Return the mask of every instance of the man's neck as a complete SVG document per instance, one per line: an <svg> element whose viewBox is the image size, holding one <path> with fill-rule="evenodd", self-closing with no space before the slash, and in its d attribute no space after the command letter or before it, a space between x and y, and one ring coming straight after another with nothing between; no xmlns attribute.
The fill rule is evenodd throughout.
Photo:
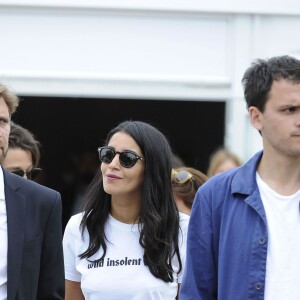
<svg viewBox="0 0 300 300"><path fill-rule="evenodd" d="M268 184L271 188L277 192L282 195L290 195L296 192L300 189L300 157L285 156L275 155L267 155L264 153L260 162L257 170L260 176L264 182Z"/></svg>

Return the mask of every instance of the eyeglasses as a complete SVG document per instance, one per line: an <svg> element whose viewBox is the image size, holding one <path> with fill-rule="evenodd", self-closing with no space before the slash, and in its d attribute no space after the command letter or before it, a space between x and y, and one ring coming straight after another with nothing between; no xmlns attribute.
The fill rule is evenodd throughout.
<svg viewBox="0 0 300 300"><path fill-rule="evenodd" d="M118 153L119 155L119 161L121 165L122 166L126 168L130 168L134 166L138 160L144 161L144 158L143 158L135 153L135 152L128 150L122 152L118 152L113 149L114 148L109 147L105 146L107 147L99 147L98 149L99 157L100 161L107 164L111 163L114 158Z"/></svg>
<svg viewBox="0 0 300 300"><path fill-rule="evenodd" d="M193 175L187 171L183 170L178 171L173 169L172 170L172 177L174 178L176 183L183 184L192 179L193 181Z"/></svg>
<svg viewBox="0 0 300 300"><path fill-rule="evenodd" d="M21 169L15 170L10 172L13 173L19 176L24 177L25 173L27 178L27 179L34 180L42 170L43 169L37 168L32 168L32 169L28 171L25 171Z"/></svg>

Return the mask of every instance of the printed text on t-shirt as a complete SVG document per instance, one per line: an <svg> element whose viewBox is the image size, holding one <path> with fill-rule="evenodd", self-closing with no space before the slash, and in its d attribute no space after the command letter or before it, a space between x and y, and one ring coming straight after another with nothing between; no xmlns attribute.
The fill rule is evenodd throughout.
<svg viewBox="0 0 300 300"><path fill-rule="evenodd" d="M108 267L123 266L127 266L140 265L142 260L141 258L135 259L134 259L126 257L123 259L116 259L106 258L105 261L105 266ZM88 269L95 268L103 267L104 265L104 259L100 259L102 260L96 262L92 262L88 264Z"/></svg>

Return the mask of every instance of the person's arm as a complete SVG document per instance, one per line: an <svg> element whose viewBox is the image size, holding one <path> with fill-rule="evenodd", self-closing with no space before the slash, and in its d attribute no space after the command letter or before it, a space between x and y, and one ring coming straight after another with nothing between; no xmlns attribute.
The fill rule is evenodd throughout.
<svg viewBox="0 0 300 300"><path fill-rule="evenodd" d="M71 217L67 224L64 232L63 243L64 256L65 274L65 281L66 291L65 300L84 300L84 296L81 288L82 274L78 271L76 267L78 262L77 261L78 257L77 250L78 245L76 242L79 237L80 243L82 242L81 235L79 228L80 220L75 216Z"/></svg>
<svg viewBox="0 0 300 300"><path fill-rule="evenodd" d="M186 263L180 291L180 300L212 300L217 299L217 276L214 251L213 237L212 211L208 200L207 202L200 188L195 198L189 223L187 243Z"/></svg>
<svg viewBox="0 0 300 300"><path fill-rule="evenodd" d="M65 280L66 292L65 296L65 300L84 300L84 297L80 286L80 282L76 282L68 280Z"/></svg>
<svg viewBox="0 0 300 300"><path fill-rule="evenodd" d="M62 213L61 198L59 193L56 192L54 202L53 198L48 201L52 200L47 222L44 233L41 258L40 274L38 288L37 299L41 299L63 300L65 295L64 274L63 247L62 249L62 228L61 221Z"/></svg>

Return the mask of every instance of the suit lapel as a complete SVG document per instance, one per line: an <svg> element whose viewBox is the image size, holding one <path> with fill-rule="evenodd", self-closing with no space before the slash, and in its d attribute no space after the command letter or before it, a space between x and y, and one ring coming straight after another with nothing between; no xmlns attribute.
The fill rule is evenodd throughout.
<svg viewBox="0 0 300 300"><path fill-rule="evenodd" d="M8 299L15 299L16 294L19 283L22 261L24 238L25 214L25 199L23 195L17 192L18 186L16 185L16 181L12 175L4 170L3 171L4 175L5 191L5 195L7 214L8 247L7 268L7 293Z"/></svg>

